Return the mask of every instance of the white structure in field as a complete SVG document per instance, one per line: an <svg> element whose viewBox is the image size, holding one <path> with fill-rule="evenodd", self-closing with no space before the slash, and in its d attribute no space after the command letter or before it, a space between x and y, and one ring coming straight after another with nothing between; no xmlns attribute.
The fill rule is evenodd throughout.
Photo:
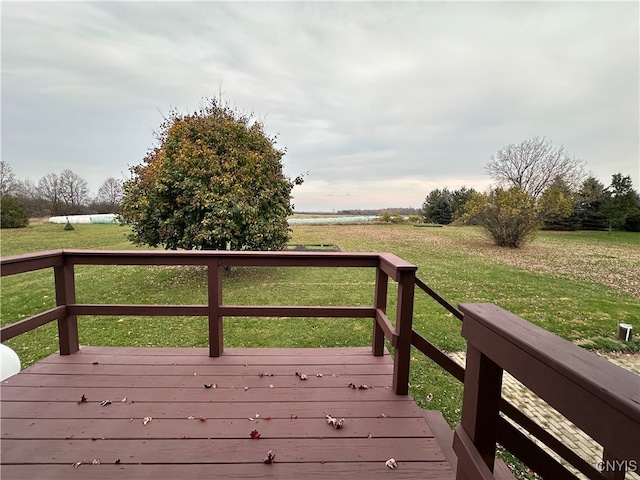
<svg viewBox="0 0 640 480"><path fill-rule="evenodd" d="M95 214L93 215L80 215L58 216L50 217L48 221L51 223L62 224L66 224L68 222L72 224L103 224L118 223L116 214Z"/></svg>

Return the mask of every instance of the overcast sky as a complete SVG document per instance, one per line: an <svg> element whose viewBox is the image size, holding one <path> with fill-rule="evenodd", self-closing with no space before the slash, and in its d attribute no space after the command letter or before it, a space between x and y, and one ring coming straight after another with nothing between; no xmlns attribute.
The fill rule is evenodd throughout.
<svg viewBox="0 0 640 480"><path fill-rule="evenodd" d="M506 145L541 135L587 163L587 168L607 185L615 172L631 175L636 189L639 185L639 84L639 2L543 2L281 3L211 2L2 2L2 158L20 179L38 180L44 175L70 169L85 179L94 195L106 177L128 178L130 166L139 164L155 141L153 133L173 106L185 114L198 108L202 98L218 95L263 120L269 134L279 134L278 145L286 148L285 171L291 177L306 173L305 183L293 189L296 211L421 206L428 191L441 187L486 189L491 180L483 171L491 155Z"/></svg>

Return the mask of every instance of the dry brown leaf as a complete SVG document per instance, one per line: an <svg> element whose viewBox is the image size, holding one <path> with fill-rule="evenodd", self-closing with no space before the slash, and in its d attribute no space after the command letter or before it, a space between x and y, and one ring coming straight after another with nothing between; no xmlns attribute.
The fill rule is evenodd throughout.
<svg viewBox="0 0 640 480"><path fill-rule="evenodd" d="M275 458L275 454L271 451L273 450L269 450L263 462L266 464L272 464Z"/></svg>

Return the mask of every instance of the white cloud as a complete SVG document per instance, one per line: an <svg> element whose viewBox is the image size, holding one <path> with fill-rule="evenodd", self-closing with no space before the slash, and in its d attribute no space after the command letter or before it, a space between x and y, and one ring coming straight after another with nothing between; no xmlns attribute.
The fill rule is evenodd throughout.
<svg viewBox="0 0 640 480"><path fill-rule="evenodd" d="M2 160L9 162L18 176L35 180L50 172L70 168L88 180L94 191L107 176L118 176L140 160L154 142L153 133L171 106L187 112L196 109L203 97L216 95L221 87L225 99L264 120L268 133L279 133L279 145L286 148L285 169L292 176L309 171L306 183L294 190L298 209L358 208L409 205L418 206L431 188L487 185L484 167L490 155L505 145L543 134L587 162L590 169L606 183L617 170L632 176L639 187L639 8L638 3L542 2L273 3L163 2L42 3L8 2L2 6Z"/></svg>

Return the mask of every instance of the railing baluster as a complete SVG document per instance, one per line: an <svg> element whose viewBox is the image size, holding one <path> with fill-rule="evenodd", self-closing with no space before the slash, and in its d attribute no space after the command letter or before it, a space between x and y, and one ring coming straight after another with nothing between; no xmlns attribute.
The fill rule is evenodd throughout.
<svg viewBox="0 0 640 480"><path fill-rule="evenodd" d="M606 447L603 451L602 464L602 472L604 477L608 480L624 480L626 475L626 462L621 461L612 455L610 453Z"/></svg>
<svg viewBox="0 0 640 480"><path fill-rule="evenodd" d="M219 357L223 352L223 321L220 312L220 307L222 304L222 273L220 264L218 259L214 257L207 265L208 287L208 303L209 313L208 317L209 335L209 357Z"/></svg>
<svg viewBox="0 0 640 480"><path fill-rule="evenodd" d="M398 289L396 323L396 331L398 335L398 341L394 353L394 366L393 389L397 395L407 395L409 388L409 377L411 353L412 326L414 295L415 279L415 268L398 271Z"/></svg>
<svg viewBox="0 0 640 480"><path fill-rule="evenodd" d="M479 350L472 345L468 343L464 387L461 426L475 446L489 470L493 471L495 456L503 370ZM474 476L473 472L465 472L464 468L458 468L458 480L468 479L472 480Z"/></svg>
<svg viewBox="0 0 640 480"><path fill-rule="evenodd" d="M374 305L375 309L386 313L387 305L388 281L388 275L379 268L377 268L376 273ZM383 329L379 324L375 316L374 315L373 324L373 328L372 351L375 356L384 356L384 343L385 337Z"/></svg>
<svg viewBox="0 0 640 480"><path fill-rule="evenodd" d="M74 265L65 263L63 266L54 266L54 271L56 302L57 306L65 306L76 303L75 290ZM58 319L59 350L61 355L71 355L79 350L78 328L76 315L67 315Z"/></svg>

